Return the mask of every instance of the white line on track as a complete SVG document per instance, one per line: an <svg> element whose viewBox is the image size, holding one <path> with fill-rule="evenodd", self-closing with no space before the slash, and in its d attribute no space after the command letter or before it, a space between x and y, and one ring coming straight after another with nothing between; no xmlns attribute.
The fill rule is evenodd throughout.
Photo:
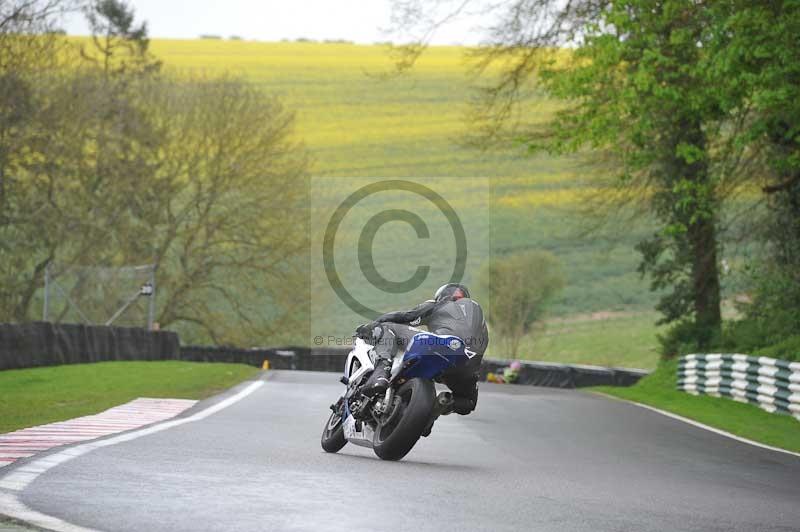
<svg viewBox="0 0 800 532"><path fill-rule="evenodd" d="M102 440L85 443L67 448L62 451L34 460L29 463L15 469L0 479L0 491L0 501L0 514L49 530L60 532L96 532L92 529L77 526L57 518L30 509L21 502L17 495L38 477L50 469L95 449L129 441L177 426L204 419L234 404L248 396L264 384L263 379L254 382L235 394L188 417L171 420Z"/></svg>
<svg viewBox="0 0 800 532"><path fill-rule="evenodd" d="M761 448L794 456L800 457L800 453L764 444L738 436L733 434L675 414L647 405L599 392L592 392L615 400L623 401L658 413L667 417L681 421L688 424L717 434L740 442Z"/></svg>

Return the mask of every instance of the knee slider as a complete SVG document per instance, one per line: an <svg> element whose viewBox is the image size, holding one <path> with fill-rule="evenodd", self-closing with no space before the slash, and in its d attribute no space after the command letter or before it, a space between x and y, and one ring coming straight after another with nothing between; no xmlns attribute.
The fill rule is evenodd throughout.
<svg viewBox="0 0 800 532"><path fill-rule="evenodd" d="M470 397L454 397L454 411L461 415L466 415L475 410L477 404L478 394L477 372L475 375L476 379L473 385L473 389Z"/></svg>
<svg viewBox="0 0 800 532"><path fill-rule="evenodd" d="M453 410L458 414L462 415L466 415L470 413L475 409L476 405L476 401L472 398L460 397L454 397L454 401Z"/></svg>

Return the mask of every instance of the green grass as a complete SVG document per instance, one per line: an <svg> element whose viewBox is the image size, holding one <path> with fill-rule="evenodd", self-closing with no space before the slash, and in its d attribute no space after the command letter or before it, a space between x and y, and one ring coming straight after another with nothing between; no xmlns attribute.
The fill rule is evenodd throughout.
<svg viewBox="0 0 800 532"><path fill-rule="evenodd" d="M675 389L677 362L673 360L659 365L658 369L635 385L627 388L611 387L597 387L592 390L659 408L754 441L800 453L800 422L791 416L768 413L754 405L736 402L730 399L707 396L695 396Z"/></svg>
<svg viewBox="0 0 800 532"><path fill-rule="evenodd" d="M520 345L520 358L529 360L635 368L650 370L656 369L660 360L657 335L665 333L669 326L657 326L656 322L662 317L656 311L605 311L586 314L547 319L543 328L537 328L532 335L524 336ZM740 317L732 300L725 300L722 305L723 318L727 320ZM499 352L499 342L490 345L488 356L503 358Z"/></svg>
<svg viewBox="0 0 800 532"><path fill-rule="evenodd" d="M1 371L0 376L0 434L17 429L96 413L139 397L201 399L217 393L256 374L258 369L238 364L217 364L170 361L153 362L109 362Z"/></svg>
<svg viewBox="0 0 800 532"><path fill-rule="evenodd" d="M655 325L658 315L654 312L612 314L607 317L595 315L561 319L549 321L543 331L524 337L520 346L521 359L566 363L637 368L651 370L658 365L658 345L656 335L663 330Z"/></svg>

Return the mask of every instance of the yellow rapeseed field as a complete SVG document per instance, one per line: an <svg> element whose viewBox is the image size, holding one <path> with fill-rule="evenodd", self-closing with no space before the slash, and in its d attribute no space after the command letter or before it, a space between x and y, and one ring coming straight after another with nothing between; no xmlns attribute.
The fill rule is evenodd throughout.
<svg viewBox="0 0 800 532"><path fill-rule="evenodd" d="M387 46L322 43L272 43L208 39L204 40L153 40L151 49L170 69L214 74L227 73L243 76L282 98L297 114L297 133L314 155L314 174L325 176L482 176L512 179L531 193L531 187L553 188L573 185L575 174L566 162L546 157L528 157L522 148L488 152L463 147L462 139L469 127L465 114L472 96L470 66L464 59L464 49L456 47L433 47L424 54L412 71L402 76L386 77L395 67ZM543 120L551 115L553 103L544 100L531 102L533 120Z"/></svg>

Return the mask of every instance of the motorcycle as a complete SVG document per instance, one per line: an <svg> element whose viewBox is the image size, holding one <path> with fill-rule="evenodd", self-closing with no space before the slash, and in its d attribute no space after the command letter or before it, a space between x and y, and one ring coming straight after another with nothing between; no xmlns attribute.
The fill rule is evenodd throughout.
<svg viewBox="0 0 800 532"><path fill-rule="evenodd" d="M371 448L382 460L400 460L410 451L421 437L429 435L438 416L449 414L452 409L453 399L450 392L441 392L437 397L434 381L447 370L465 364L477 354L467 348L460 337L421 332L412 338L405 352L398 351L393 360L388 387L385 394L370 398L363 395L361 390L375 367L375 353L372 345L361 338L356 338L353 347L346 360L343 377L339 380L347 386L338 401L330 406L332 412L322 433L321 446L327 452L336 453L348 443Z"/></svg>

